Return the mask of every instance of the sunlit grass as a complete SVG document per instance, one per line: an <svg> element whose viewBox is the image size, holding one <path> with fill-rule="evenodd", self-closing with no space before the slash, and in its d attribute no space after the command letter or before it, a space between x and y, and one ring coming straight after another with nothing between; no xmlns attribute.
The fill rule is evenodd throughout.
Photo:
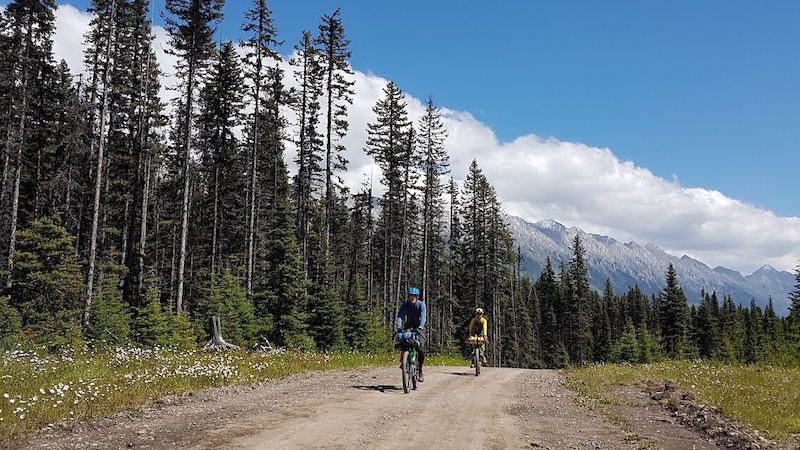
<svg viewBox="0 0 800 450"><path fill-rule="evenodd" d="M396 356L392 354L374 355L351 352L318 353L314 352L280 352L268 354L242 352L216 353L198 351L176 352L164 349L145 350L136 348L126 349L120 348L107 353L65 353L56 356L30 351L17 351L5 352L0 363L0 441L11 439L31 432L49 424L98 417L133 406L145 404L165 395L184 393L213 386L255 383L304 371L392 365Z"/></svg>
<svg viewBox="0 0 800 450"><path fill-rule="evenodd" d="M605 365L589 366L570 370L570 385L586 395L605 402L614 402L607 394L614 386L627 385L640 385L650 382L664 383L669 380L682 390L691 392L704 404L720 407L723 413L750 428L758 430L773 438L795 441L800 437L800 368L784 368L765 366L744 366L707 362L698 363L671 361L644 365Z"/></svg>
<svg viewBox="0 0 800 450"><path fill-rule="evenodd" d="M469 363L464 357L457 354L437 354L429 354L425 356L425 366L463 366Z"/></svg>

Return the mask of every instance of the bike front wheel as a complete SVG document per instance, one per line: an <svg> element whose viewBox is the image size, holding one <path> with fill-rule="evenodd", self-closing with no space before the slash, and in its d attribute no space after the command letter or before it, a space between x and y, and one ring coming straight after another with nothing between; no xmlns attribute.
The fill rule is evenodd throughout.
<svg viewBox="0 0 800 450"><path fill-rule="evenodd" d="M417 356L415 351L408 360L410 360L409 369L409 374L411 382L412 387L413 391L417 389L418 379L418 369Z"/></svg>
<svg viewBox="0 0 800 450"><path fill-rule="evenodd" d="M480 376L481 360L480 349L481 348L477 347L474 350L474 355L473 357L475 369L475 376Z"/></svg>
<svg viewBox="0 0 800 450"><path fill-rule="evenodd" d="M409 355L407 351L403 351L401 361L402 380L402 384L404 392L407 393L409 392L410 383L411 381L409 375Z"/></svg>

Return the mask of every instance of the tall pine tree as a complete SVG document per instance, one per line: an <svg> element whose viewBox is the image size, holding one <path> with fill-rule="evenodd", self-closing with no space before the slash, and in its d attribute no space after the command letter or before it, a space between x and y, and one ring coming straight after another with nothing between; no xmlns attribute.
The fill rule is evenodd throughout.
<svg viewBox="0 0 800 450"><path fill-rule="evenodd" d="M175 311L183 312L183 306L186 272L186 262L189 258L188 251L189 225L190 219L192 148L195 134L196 104L197 93L215 50L213 39L216 24L222 17L221 9L225 0L166 0L165 9L171 16L166 18L166 28L170 36L171 53L178 58L177 75L180 81L179 89L180 93L176 115L176 135L175 149L181 163L180 177L182 188L181 213L177 262L177 280L175 288Z"/></svg>

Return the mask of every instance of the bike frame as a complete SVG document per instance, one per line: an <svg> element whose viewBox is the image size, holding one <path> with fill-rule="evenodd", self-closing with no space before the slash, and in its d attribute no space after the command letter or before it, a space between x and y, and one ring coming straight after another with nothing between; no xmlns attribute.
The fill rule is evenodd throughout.
<svg viewBox="0 0 800 450"><path fill-rule="evenodd" d="M397 333L397 337L400 349L400 357L402 376L402 380L404 392L408 393L410 389L417 390L418 375L417 354L417 347L420 343L418 334L415 329L411 331L405 331Z"/></svg>
<svg viewBox="0 0 800 450"><path fill-rule="evenodd" d="M486 340L482 336L471 334L467 340L467 342L473 349L473 363L475 370L475 376L480 375L482 357L483 347L486 343Z"/></svg>

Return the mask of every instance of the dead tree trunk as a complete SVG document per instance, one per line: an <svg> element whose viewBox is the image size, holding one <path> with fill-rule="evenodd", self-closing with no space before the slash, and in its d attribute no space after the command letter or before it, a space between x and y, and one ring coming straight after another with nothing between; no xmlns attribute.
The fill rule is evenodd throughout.
<svg viewBox="0 0 800 450"><path fill-rule="evenodd" d="M240 348L233 344L227 343L222 336L221 331L221 319L217 316L213 316L210 318L212 330L212 338L204 347L204 349L217 350L237 350Z"/></svg>

